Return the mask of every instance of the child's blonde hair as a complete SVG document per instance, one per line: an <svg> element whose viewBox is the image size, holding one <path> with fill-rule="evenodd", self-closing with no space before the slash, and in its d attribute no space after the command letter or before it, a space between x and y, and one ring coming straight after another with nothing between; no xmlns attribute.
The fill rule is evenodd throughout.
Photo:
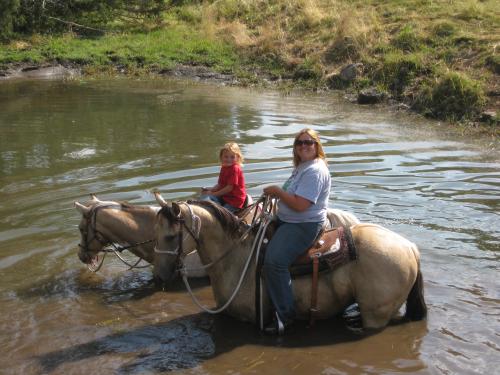
<svg viewBox="0 0 500 375"><path fill-rule="evenodd" d="M237 160L236 162L241 165L243 162L243 156L239 147L237 143L233 142L228 142L220 149L219 154L219 160L223 161L222 160L222 156L225 150L233 153L237 156Z"/></svg>

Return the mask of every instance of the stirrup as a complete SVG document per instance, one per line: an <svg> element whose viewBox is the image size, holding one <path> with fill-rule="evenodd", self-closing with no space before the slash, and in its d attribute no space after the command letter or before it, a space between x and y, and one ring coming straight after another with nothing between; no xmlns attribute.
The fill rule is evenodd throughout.
<svg viewBox="0 0 500 375"><path fill-rule="evenodd" d="M276 316L276 322L278 330L278 335L284 335L285 331L285 326L279 317L279 316L277 312L275 312Z"/></svg>
<svg viewBox="0 0 500 375"><path fill-rule="evenodd" d="M265 334L272 335L277 335L281 336L284 335L285 331L285 325L281 320L279 317L277 312L275 313L275 317L273 320L269 325L265 327L263 331Z"/></svg>

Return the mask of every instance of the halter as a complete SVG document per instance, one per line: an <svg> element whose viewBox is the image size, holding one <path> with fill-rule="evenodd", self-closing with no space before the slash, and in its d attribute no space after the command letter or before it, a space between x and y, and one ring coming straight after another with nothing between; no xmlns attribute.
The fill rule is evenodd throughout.
<svg viewBox="0 0 500 375"><path fill-rule="evenodd" d="M178 235L180 244L176 249L171 251L158 249L155 245L155 252L158 253L176 256L176 263L181 264L180 269L185 286L193 301L199 308L208 313L215 314L222 312L231 304L240 289L252 259L257 262L262 244L263 243L267 227L273 219L275 212L275 202L268 196L262 196L255 204L263 203L263 208L259 216L259 220L255 220L255 215L251 228L255 226L257 221L259 222L259 227L238 282L231 295L224 305L216 309L210 309L202 305L195 296L190 286L188 279L188 270L182 264L180 257L182 253L182 243L184 239L182 228L185 227L199 246L199 235L201 227L201 221L199 217L194 215L188 203L182 201L189 209L191 215L191 219L194 227L197 221L196 227L192 230L186 226L185 221L181 213L175 218L175 222L181 224L181 228ZM211 267L232 252L229 250L210 263L202 266L203 270ZM248 236L248 230L239 241L242 242Z"/></svg>
<svg viewBox="0 0 500 375"><path fill-rule="evenodd" d="M125 264L131 269L134 268L145 268L150 265L138 266L142 259L141 256L135 264L131 264L119 254L123 251L144 244L150 243L154 241L154 239L148 240L125 246L117 246L110 240L105 237L101 232L97 230L97 214L100 209L109 208L115 208L120 209L123 207L118 203L110 203L112 204L98 205L91 208L91 212L86 218L86 227L92 229L92 237L89 241L89 232L86 233L84 245L78 244L78 245L84 252L89 253L89 244L96 239L103 247L104 255L99 265L95 269L88 266L89 270L96 272L100 269L108 252L112 252ZM104 248L109 245L113 245L113 249L106 249Z"/></svg>
<svg viewBox="0 0 500 375"><path fill-rule="evenodd" d="M86 233L84 247L80 244L77 245L85 251L85 252L89 252L89 245L92 241L97 240L103 247L108 245L112 241L107 240L103 234L97 230L97 214L99 209L114 207L121 209L121 205L117 204L108 204L106 205L97 205L91 208L90 214L86 218L86 228L90 227L92 231L92 237L89 241L89 232Z"/></svg>
<svg viewBox="0 0 500 375"><path fill-rule="evenodd" d="M192 209L190 205L186 202L179 202L186 205L188 209L191 216L191 222L192 228L189 228L186 224L181 211L175 219L175 223L180 224L180 230L178 235L178 239L179 245L173 250L165 250L159 249L155 244L154 248L154 252L160 254L165 254L178 257L179 258L183 251L183 243L189 233L193 239L198 247L200 244L199 235L201 227L201 221L200 217L194 214ZM184 235L183 231L184 227L187 231L186 235Z"/></svg>

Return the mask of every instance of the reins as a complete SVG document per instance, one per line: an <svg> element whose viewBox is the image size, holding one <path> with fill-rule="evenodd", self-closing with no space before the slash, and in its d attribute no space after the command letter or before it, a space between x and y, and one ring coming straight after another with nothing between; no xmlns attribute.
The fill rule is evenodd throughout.
<svg viewBox="0 0 500 375"><path fill-rule="evenodd" d="M137 265L144 259L138 256L138 260L133 264L130 263L120 254L124 251L145 244L154 242L154 239L152 239L124 246L119 246L112 241L108 240L103 234L103 233L97 230L97 214L100 209L115 207L121 210L122 206L118 203L115 204L97 205L92 208L89 217L87 220L87 227L91 228L93 232L93 237L89 240L88 232L85 237L85 246L78 244L85 252L89 252L89 245L93 240L97 240L103 247L102 251L104 254L98 266L94 268L87 264L87 268L92 272L98 272L102 266L107 253L114 253L117 258L130 268L127 269L129 270L136 268L146 268L151 265L147 264L142 266ZM113 249L105 248L112 245Z"/></svg>
<svg viewBox="0 0 500 375"><path fill-rule="evenodd" d="M258 216L256 213L253 218L252 223L239 240L239 242L243 242L246 238L254 226L259 225L257 233L255 237L248 257L246 261L238 282L231 295L224 305L216 309L211 309L202 305L194 294L188 280L188 276L190 269L185 268L180 257L182 253L182 244L184 237L182 234L182 227L184 227L189 230L182 217L178 218L179 222L183 224L179 234L180 242L179 246L173 251L162 250L155 248L155 252L177 256L181 266L180 270L184 284L194 303L202 310L210 314L216 314L225 310L233 301L240 289L249 267L251 261L254 254L256 254L255 259L257 264L260 251L266 232L268 226L273 219L275 212L275 202L268 196L263 196L252 205L258 207L262 202L262 209ZM228 250L217 259L205 265L200 268L204 270L214 266L229 254L232 250ZM188 203L184 202L190 211L193 223L195 222L195 218L197 218L199 225L196 232L199 234L201 227L201 221L198 216L194 215ZM189 232L196 241L196 237L189 231Z"/></svg>

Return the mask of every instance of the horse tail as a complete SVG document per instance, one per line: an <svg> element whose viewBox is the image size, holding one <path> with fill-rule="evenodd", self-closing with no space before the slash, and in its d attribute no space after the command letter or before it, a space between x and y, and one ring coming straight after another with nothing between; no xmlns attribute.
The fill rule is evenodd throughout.
<svg viewBox="0 0 500 375"><path fill-rule="evenodd" d="M414 321L420 320L424 319L427 315L427 307L424 298L424 290L423 279L420 267L420 262L418 262L418 267L417 276L415 281L408 295L406 303L406 307L405 318Z"/></svg>

